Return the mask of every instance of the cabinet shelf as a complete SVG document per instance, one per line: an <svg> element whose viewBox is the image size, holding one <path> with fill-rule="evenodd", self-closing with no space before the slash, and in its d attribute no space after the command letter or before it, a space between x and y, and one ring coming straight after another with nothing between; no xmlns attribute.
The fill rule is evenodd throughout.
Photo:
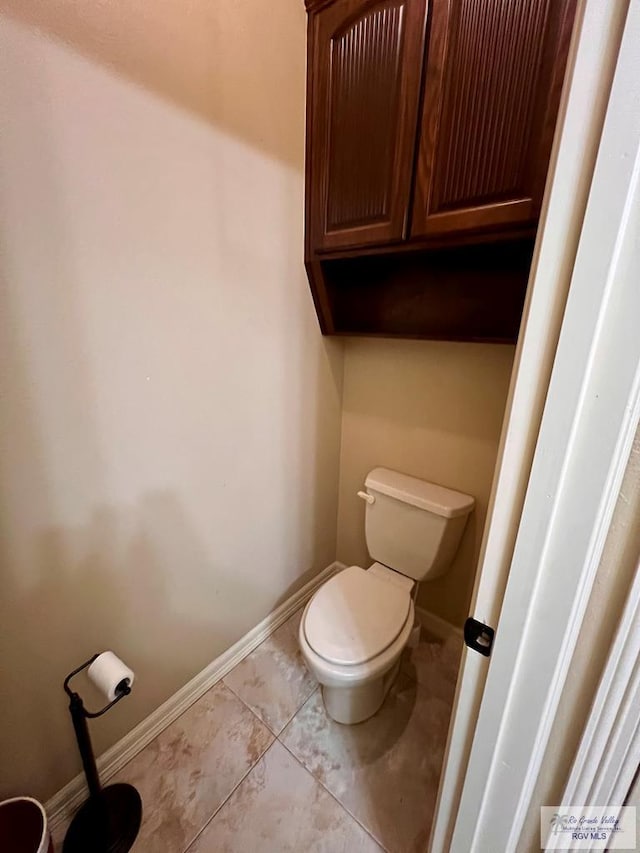
<svg viewBox="0 0 640 853"><path fill-rule="evenodd" d="M461 248L330 259L320 262L333 325L332 334L358 335L513 343L517 338L526 290L533 246L531 239L500 244L483 244Z"/></svg>

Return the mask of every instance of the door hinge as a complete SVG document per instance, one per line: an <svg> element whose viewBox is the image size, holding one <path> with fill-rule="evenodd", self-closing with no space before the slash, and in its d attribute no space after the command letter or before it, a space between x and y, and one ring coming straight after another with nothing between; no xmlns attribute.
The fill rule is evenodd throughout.
<svg viewBox="0 0 640 853"><path fill-rule="evenodd" d="M495 632L493 628L470 617L466 621L464 627L464 639L467 646L485 656L490 656L494 640Z"/></svg>

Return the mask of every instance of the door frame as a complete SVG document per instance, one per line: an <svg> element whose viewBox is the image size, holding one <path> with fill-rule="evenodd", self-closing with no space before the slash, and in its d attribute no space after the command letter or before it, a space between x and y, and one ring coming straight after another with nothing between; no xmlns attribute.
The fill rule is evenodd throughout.
<svg viewBox="0 0 640 853"><path fill-rule="evenodd" d="M636 569L611 650L605 666L562 798L562 804L605 803L612 807L624 806L640 765L640 563Z"/></svg>
<svg viewBox="0 0 640 853"><path fill-rule="evenodd" d="M512 560L450 846L452 853L517 850L526 813L533 807L532 796L587 605L640 414L640 238L640 73L636 46L640 38L640 1L631 0L623 25L623 33L564 316Z"/></svg>

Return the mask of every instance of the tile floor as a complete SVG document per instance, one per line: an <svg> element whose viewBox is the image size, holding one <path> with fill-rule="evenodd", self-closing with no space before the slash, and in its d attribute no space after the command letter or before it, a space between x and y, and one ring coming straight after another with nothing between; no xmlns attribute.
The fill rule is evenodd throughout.
<svg viewBox="0 0 640 853"><path fill-rule="evenodd" d="M401 672L382 709L372 719L355 726L342 726L327 718L318 686L305 668L297 643L298 612L141 752L112 781L131 781L140 791L144 805L143 826L132 853L283 853L287 851L310 851L321 853L367 853L384 850L393 853L423 853L428 839L461 649L457 638L443 643L424 637L416 649L406 652Z"/></svg>

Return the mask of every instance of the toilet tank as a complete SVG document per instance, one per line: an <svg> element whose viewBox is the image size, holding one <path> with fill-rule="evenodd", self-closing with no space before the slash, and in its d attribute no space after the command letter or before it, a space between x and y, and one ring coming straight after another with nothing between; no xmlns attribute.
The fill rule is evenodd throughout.
<svg viewBox="0 0 640 853"><path fill-rule="evenodd" d="M467 520L475 504L474 497L385 468L376 468L369 473L365 482L366 515L365 528L367 546L371 558L419 582L440 576L447 571L458 549Z"/></svg>

